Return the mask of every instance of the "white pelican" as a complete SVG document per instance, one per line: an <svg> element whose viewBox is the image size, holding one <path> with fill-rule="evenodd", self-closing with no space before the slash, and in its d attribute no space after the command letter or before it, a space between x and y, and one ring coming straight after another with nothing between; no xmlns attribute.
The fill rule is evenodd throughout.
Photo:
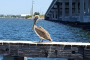
<svg viewBox="0 0 90 60"><path fill-rule="evenodd" d="M51 41L52 41L52 40L49 33L48 34L48 30L47 32L44 28L40 27L37 27L36 24L37 20L38 22L39 16L37 15L35 15L34 19L34 23L32 28L31 31L32 33L33 27L35 32L39 37L40 38L40 42L39 40L40 43L42 38L42 43L44 39Z"/></svg>

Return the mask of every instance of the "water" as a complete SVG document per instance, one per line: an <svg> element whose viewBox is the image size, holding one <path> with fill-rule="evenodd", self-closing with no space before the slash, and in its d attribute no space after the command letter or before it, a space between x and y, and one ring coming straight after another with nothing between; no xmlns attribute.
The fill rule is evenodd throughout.
<svg viewBox="0 0 90 60"><path fill-rule="evenodd" d="M29 41L39 41L39 37L35 34L34 29L33 32L30 32L31 28L32 28L33 20L18 19L10 18L0 18L0 40L14 40ZM53 40L53 41L60 42L90 42L90 31L86 31L81 29L83 28L70 27L72 26L61 24L63 23L53 22L44 20L40 20L37 22L37 26L40 26L44 28L50 33L51 37ZM56 59L52 58L54 59L50 58L43 58L43 60L58 60L58 57L57 59L55 58ZM40 60L40 58L31 58L29 59L36 60L36 59ZM49 40L45 40L43 41L47 41ZM64 58L63 60L65 60Z"/></svg>

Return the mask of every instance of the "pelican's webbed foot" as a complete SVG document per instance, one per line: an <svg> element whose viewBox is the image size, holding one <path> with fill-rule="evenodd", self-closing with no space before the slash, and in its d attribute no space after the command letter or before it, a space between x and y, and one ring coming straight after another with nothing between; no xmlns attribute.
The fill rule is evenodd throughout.
<svg viewBox="0 0 90 60"><path fill-rule="evenodd" d="M40 43L41 41L41 37L39 41Z"/></svg>
<svg viewBox="0 0 90 60"><path fill-rule="evenodd" d="M43 41L45 39L42 39L42 43Z"/></svg>

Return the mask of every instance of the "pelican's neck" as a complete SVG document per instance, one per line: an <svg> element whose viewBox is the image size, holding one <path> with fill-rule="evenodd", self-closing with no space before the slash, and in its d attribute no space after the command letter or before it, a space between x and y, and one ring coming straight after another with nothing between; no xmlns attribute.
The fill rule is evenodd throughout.
<svg viewBox="0 0 90 60"><path fill-rule="evenodd" d="M36 24L37 20L35 20L33 25L35 29L36 26L37 28Z"/></svg>
<svg viewBox="0 0 90 60"><path fill-rule="evenodd" d="M37 28L36 24L33 24L31 31L31 33L34 28L35 31L36 26Z"/></svg>
<svg viewBox="0 0 90 60"><path fill-rule="evenodd" d="M34 21L33 26L31 30L32 33L33 27L35 29L37 27L36 24L37 21L35 17Z"/></svg>

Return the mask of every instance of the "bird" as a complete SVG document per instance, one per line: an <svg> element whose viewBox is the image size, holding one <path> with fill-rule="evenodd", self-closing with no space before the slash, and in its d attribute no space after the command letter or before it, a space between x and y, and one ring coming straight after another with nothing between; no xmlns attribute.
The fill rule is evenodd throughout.
<svg viewBox="0 0 90 60"><path fill-rule="evenodd" d="M39 41L40 43L42 38L42 43L44 39L51 41L52 41L52 40L49 33L47 33L49 32L40 26L38 27L37 28L36 23L39 19L39 15L35 15L34 20L34 21L31 31L31 33L34 28L35 33L39 36L40 40Z"/></svg>

